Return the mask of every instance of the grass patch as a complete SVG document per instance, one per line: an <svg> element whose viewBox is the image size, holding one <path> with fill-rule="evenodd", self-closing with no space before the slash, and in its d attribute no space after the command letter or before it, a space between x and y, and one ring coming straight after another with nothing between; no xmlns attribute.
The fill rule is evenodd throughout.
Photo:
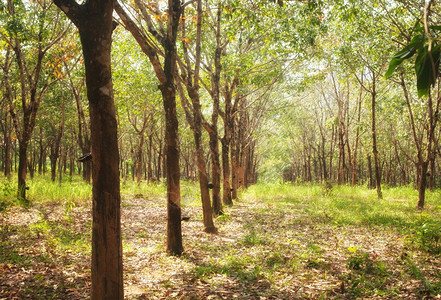
<svg viewBox="0 0 441 300"><path fill-rule="evenodd" d="M271 210L279 209L284 210L294 209L309 219L314 218L323 223L339 226L364 226L368 227L375 226L381 227L387 230L398 230L404 234L413 233L421 246L427 251L436 254L441 253L441 220L441 195L439 190L433 191L427 191L427 204L423 213L415 209L417 198L417 192L410 187L394 188L383 188L383 199L376 199L376 191L368 190L364 187L340 186L333 186L331 191L323 195L321 186L297 186L288 184L272 185L252 186L245 196L249 199L255 198L271 206ZM301 222L301 216L295 222Z"/></svg>
<svg viewBox="0 0 441 300"><path fill-rule="evenodd" d="M31 202L37 203L41 203L54 201L59 202L64 201L69 202L71 206L72 203L81 202L90 199L92 194L92 190L91 185L84 182L81 177L76 176L62 182L61 184L57 182L52 182L48 176L38 176L28 180L29 192L28 190L27 196Z"/></svg>
<svg viewBox="0 0 441 300"><path fill-rule="evenodd" d="M278 184L258 185L240 192L240 199L222 215L214 220L220 231L218 235L206 235L203 231L198 183L183 181L181 187L182 204L193 218L183 225L185 255L182 259L165 255L165 204L166 187L163 182L139 184L127 181L120 186L123 199L123 247L125 260L126 280L133 289L128 290L129 299L137 299L130 292L142 290L146 298L160 297L170 299L197 294L201 300L216 292L225 299L271 297L280 299L303 298L313 299L392 298L412 298L435 297L441 293L440 251L441 199L439 191L427 191L427 208L422 212L415 210L417 195L411 187L383 189L384 200L377 200L375 192L364 187ZM83 274L90 257L90 198L79 200L73 196L61 197L46 187L52 183L41 180L41 187L51 195L36 195L32 206L26 209L18 207L4 210L2 214L7 223L25 216L33 220L14 226L9 224L0 226L0 270L6 264L19 268L32 268L36 264L59 265ZM30 279L47 292L49 275L41 271L37 269ZM91 186L72 179L74 189L91 191ZM53 187L61 188L56 182Z"/></svg>
<svg viewBox="0 0 441 300"><path fill-rule="evenodd" d="M147 182L143 181L139 183L132 181L121 181L121 193L124 198L130 198L128 199L138 198L149 199L153 197L166 197L166 186L165 181Z"/></svg>

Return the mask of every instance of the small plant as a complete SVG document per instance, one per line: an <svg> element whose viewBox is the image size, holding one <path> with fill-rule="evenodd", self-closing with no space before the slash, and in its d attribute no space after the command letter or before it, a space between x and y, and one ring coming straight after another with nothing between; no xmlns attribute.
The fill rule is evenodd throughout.
<svg viewBox="0 0 441 300"><path fill-rule="evenodd" d="M15 192L14 188L11 182L6 180L4 180L0 182L0 212L4 211L7 207L17 204L17 200L14 196L14 192Z"/></svg>
<svg viewBox="0 0 441 300"><path fill-rule="evenodd" d="M386 269L386 265L382 262L377 260L375 256L370 255L369 253L358 250L357 247L349 247L348 249L351 254L348 260L348 267L352 271L344 276L344 281L348 287L348 292L351 296L356 297L363 295L367 295L374 292L381 294L387 293L386 284L390 274Z"/></svg>
<svg viewBox="0 0 441 300"><path fill-rule="evenodd" d="M225 212L223 214L218 216L217 219L218 221L222 222L226 222L230 220L231 219L231 215Z"/></svg>
<svg viewBox="0 0 441 300"><path fill-rule="evenodd" d="M244 239L244 245L249 246L253 246L261 244L264 244L265 242L261 237L260 235L256 235L256 234L253 230L250 234L245 236Z"/></svg>
<svg viewBox="0 0 441 300"><path fill-rule="evenodd" d="M199 266L195 269L196 275L197 277L201 279L206 277L207 276L218 272L219 271L219 267L215 265L201 265L203 266Z"/></svg>
<svg viewBox="0 0 441 300"><path fill-rule="evenodd" d="M439 281L435 283L432 282L426 279L423 273L417 265L408 257L406 257L405 261L408 267L408 272L416 279L420 281L422 286L422 290L421 292L425 294L435 295L439 295L441 292L441 282Z"/></svg>
<svg viewBox="0 0 441 300"><path fill-rule="evenodd" d="M441 254L441 223L433 220L425 220L421 225L416 231L416 234L418 238L418 242L421 248L425 251L429 253L437 255L437 254Z"/></svg>
<svg viewBox="0 0 441 300"><path fill-rule="evenodd" d="M326 181L323 182L323 188L322 186L323 192L323 196L328 197L333 195L334 193L333 186L330 182Z"/></svg>
<svg viewBox="0 0 441 300"><path fill-rule="evenodd" d="M67 218L72 210L72 209L76 207L76 202L72 199L66 199L64 203L64 213Z"/></svg>
<svg viewBox="0 0 441 300"><path fill-rule="evenodd" d="M369 258L369 254L368 253L364 253L361 255L355 255L349 258L348 267L352 270L367 270L371 268L372 267L372 263Z"/></svg>
<svg viewBox="0 0 441 300"><path fill-rule="evenodd" d="M138 235L139 238L149 238L150 236L148 233L144 232L139 232Z"/></svg>
<svg viewBox="0 0 441 300"><path fill-rule="evenodd" d="M266 263L268 266L273 268L284 263L285 263L286 259L281 253L277 252L274 252L276 253L272 253L266 260Z"/></svg>

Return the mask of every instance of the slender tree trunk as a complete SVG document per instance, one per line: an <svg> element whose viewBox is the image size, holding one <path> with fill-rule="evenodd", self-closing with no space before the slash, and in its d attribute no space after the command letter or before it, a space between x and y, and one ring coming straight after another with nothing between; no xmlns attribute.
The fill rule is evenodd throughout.
<svg viewBox="0 0 441 300"><path fill-rule="evenodd" d="M4 175L5 177L10 178L11 176L11 168L12 164L11 157L11 149L12 145L11 132L10 128L8 124L9 117L5 113L4 123L2 123L3 136L4 140L4 161L3 159Z"/></svg>
<svg viewBox="0 0 441 300"><path fill-rule="evenodd" d="M60 154L60 149L61 135L62 135L61 131L61 127L57 129L59 130L53 130L54 135L54 139L51 146L50 163L51 161L51 179L54 183L56 179L56 170L57 162L59 158ZM60 166L61 168L61 163Z"/></svg>
<svg viewBox="0 0 441 300"><path fill-rule="evenodd" d="M220 172L219 149L219 145L217 131L217 125L214 133L210 134L210 142L211 162L212 168L213 200L213 210L215 215L219 215L223 214L222 204L220 196Z"/></svg>
<svg viewBox="0 0 441 300"><path fill-rule="evenodd" d="M424 207L425 201L425 193L427 185L427 177L428 163L429 162L425 161L420 164L419 165L419 171L418 194L418 201L417 206L420 210Z"/></svg>
<svg viewBox="0 0 441 300"><path fill-rule="evenodd" d="M102 21L95 20L80 30L86 71L86 80L91 120L91 146L93 162L93 216L92 239L92 299L123 299L122 256L122 249L120 215L120 209L119 158L117 140L117 126L113 96L112 78L110 67L111 29L111 11L109 8L110 15L105 18L107 26L102 26Z"/></svg>
<svg viewBox="0 0 441 300"><path fill-rule="evenodd" d="M213 207L215 215L219 215L223 213L221 198L221 173L219 147L218 124L220 105L220 75L222 70L221 59L222 54L221 35L221 23L222 13L223 9L219 2L216 21L216 30L215 34L216 38L216 47L214 55L214 73L211 78L213 103L212 122L212 131L210 134L210 144L212 168L213 196ZM229 199L224 197L223 202L231 204L231 198ZM228 185L228 178L227 181L223 183ZM227 194L228 197L229 192Z"/></svg>
<svg viewBox="0 0 441 300"><path fill-rule="evenodd" d="M369 189L373 189L374 187L374 183L372 173L372 167L371 156L369 155L367 155L368 167L368 187Z"/></svg>
<svg viewBox="0 0 441 300"><path fill-rule="evenodd" d="M34 146L31 139L30 143L31 143L30 155L29 153L28 164L27 162L30 178L32 179L34 178L35 162L35 155Z"/></svg>
<svg viewBox="0 0 441 300"><path fill-rule="evenodd" d="M360 122L361 118L361 114L362 94L362 90L360 87L360 91L358 99L357 112L357 127L356 131L355 142L352 160L352 166L351 171L352 169L351 180L351 185L354 186L357 184L357 163L358 147L359 143L360 129L358 125Z"/></svg>
<svg viewBox="0 0 441 300"><path fill-rule="evenodd" d="M218 231L214 225L213 220L213 212L210 201L210 194L208 186L208 176L206 170L204 155L201 145L197 145L197 164L199 172L199 181L200 185L201 195L203 210L203 218L204 228L205 232L210 233L215 233Z"/></svg>
<svg viewBox="0 0 441 300"><path fill-rule="evenodd" d="M237 148L237 144L235 141L232 143L231 152L231 166L232 182L231 195L232 199L237 199L237 190L239 186L239 178L238 174L239 160L239 151Z"/></svg>
<svg viewBox="0 0 441 300"><path fill-rule="evenodd" d="M149 141L148 150L147 168L147 181L150 182L152 181L152 157L153 139L153 134L150 134L148 140Z"/></svg>
<svg viewBox="0 0 441 300"><path fill-rule="evenodd" d="M231 190L230 179L230 173L229 146L229 142L227 142L225 138L221 138L222 152L222 162L223 184L223 204L230 206L233 205L230 188Z"/></svg>
<svg viewBox="0 0 441 300"><path fill-rule="evenodd" d="M372 137L372 154L374 158L374 165L375 179L377 194L378 199L382 199L381 182L380 164L379 159L379 154L377 149L376 126L376 105L375 74L373 74L373 76L372 81L373 79L371 95L372 96L371 101L371 110L372 121L371 125Z"/></svg>
<svg viewBox="0 0 441 300"><path fill-rule="evenodd" d="M178 136L178 121L176 109L176 92L175 81L177 60L176 43L179 22L182 11L181 1L177 0L169 0L168 3L167 25L165 35L158 41L164 49L163 54L164 58L162 67L158 56L158 52L145 37L141 30L131 19L121 6L116 1L115 9L127 28L132 34L140 46L143 52L147 55L160 82L159 88L162 95L165 114L166 131L165 138L166 142L165 147L166 160L165 171L167 179L167 251L173 255L179 255L183 253L181 226L180 187L179 143ZM145 6L139 1L135 1L138 8L145 9Z"/></svg>
<svg viewBox="0 0 441 300"><path fill-rule="evenodd" d="M26 202L28 201L26 197L26 191L27 187L26 186L27 164L27 147L28 149L27 141L20 141L19 144L19 151L18 155L19 159L18 168L18 198Z"/></svg>
<svg viewBox="0 0 441 300"><path fill-rule="evenodd" d="M173 74L169 74L169 85L160 87L163 95L164 103L164 107L166 114L166 166L167 190L167 210L168 214L167 227L167 249L170 254L175 255L179 255L183 252L181 226L180 188L179 148L178 135L178 121L176 111L176 105L175 90L173 86Z"/></svg>
<svg viewBox="0 0 441 300"><path fill-rule="evenodd" d="M39 144L39 153L40 151L38 166L38 172L41 176L43 169L43 165L45 158L46 154L45 153L45 148L43 145L43 136L41 127L40 126Z"/></svg>
<svg viewBox="0 0 441 300"><path fill-rule="evenodd" d="M165 56L164 63L164 74L166 79L164 83L159 86L163 97L163 104L165 112L166 126L166 150L167 202L167 209L168 213L167 228L167 249L170 254L175 255L181 255L183 251L181 227L180 185L179 145L178 132L178 122L176 108L175 67L176 69L176 41L178 25L181 12L181 4L179 0L169 0L169 22L167 38L164 43Z"/></svg>
<svg viewBox="0 0 441 300"><path fill-rule="evenodd" d="M139 137L140 139L137 151L136 164L136 174L137 182L139 183L141 182L142 172L142 165L143 155L144 139L145 141L144 135L144 131L142 131L139 133Z"/></svg>
<svg viewBox="0 0 441 300"><path fill-rule="evenodd" d="M433 190L435 187L435 178L436 166L435 162L436 158L436 153L433 153L433 154L430 160L429 165L430 171L428 172L429 176L429 182L428 186L430 190Z"/></svg>
<svg viewBox="0 0 441 300"><path fill-rule="evenodd" d="M186 63L184 65L180 60L180 68L184 78L179 79L186 85L187 93L191 101L191 105L188 100L180 83L178 87L181 97L181 102L185 112L186 118L193 132L194 136L200 187L203 212L203 216L205 231L211 233L217 232L213 222L213 212L210 197L209 187L208 186L209 182L205 156L204 153L202 137L203 122L207 123L203 117L199 93L199 79L201 55L202 7L202 2L199 0L197 2L197 25L195 51L194 71L190 62L189 51L184 41L183 46L183 56ZM186 24L184 20L182 27L182 37L186 39ZM206 127L211 127L206 123Z"/></svg>

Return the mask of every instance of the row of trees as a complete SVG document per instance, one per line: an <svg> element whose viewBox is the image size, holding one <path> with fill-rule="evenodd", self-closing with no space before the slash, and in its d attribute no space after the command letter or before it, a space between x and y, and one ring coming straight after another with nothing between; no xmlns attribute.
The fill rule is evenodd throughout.
<svg viewBox="0 0 441 300"><path fill-rule="evenodd" d="M419 190L418 208L423 208L426 188L440 187L440 170L438 166L440 129L438 117L441 98L439 81L440 37L440 9L433 1L396 3L388 1L336 2L332 5L324 18L329 27L327 34L322 36L316 53L307 65L309 69L300 80L293 78L284 90L289 101L284 101L286 113L276 110L271 113L271 118L281 118L280 126L291 128L280 135L281 131L273 133L287 144L278 150L291 157L289 164L278 164L284 171L284 179L290 181L323 181L355 185L367 182L370 187L377 189L378 197L382 197L381 182L392 186L414 184Z"/></svg>
<svg viewBox="0 0 441 300"><path fill-rule="evenodd" d="M189 176L194 176L196 165L201 191L205 231L216 232L212 214L222 214L222 202L230 206L239 186L256 180L255 140L253 135L267 105L270 93L279 76L275 76L283 65L282 57L270 40L271 28L257 22L258 18L274 22L274 6L263 1L243 8L239 1L228 1L224 3L168 1L168 6L159 1L149 3L136 1L130 6L107 0L86 1L83 5L71 0L53 1L63 11L78 30L81 46L73 39L77 34L72 25L50 1L9 1L1 4L2 82L2 132L4 139L2 151L2 167L7 177L18 159L18 197L27 203L26 184L27 172L45 171L48 156L54 181L58 164L60 179L68 164L70 172L81 171L86 181L93 179L92 278L92 298L123 298L120 217L120 169L125 176L129 158L133 161L133 172L140 181L143 168L148 178L163 176L167 182L167 249L172 254L182 254L181 216L179 183L181 174L179 139L189 134L179 122L185 118L194 138L193 142L185 141L186 168ZM119 47L131 49L128 60L123 56L114 62L115 80L112 80L111 57L112 33L123 41ZM144 56L133 50L133 41L122 30L122 26L131 33ZM79 152L84 155L78 160L85 164L79 167L76 158ZM87 93L88 110L82 100ZM213 186L212 201L208 188ZM114 10L119 17L113 20ZM162 102L163 110L156 105ZM223 190L221 197L221 178Z"/></svg>
<svg viewBox="0 0 441 300"><path fill-rule="evenodd" d="M27 1L9 0L0 4L0 27L1 101L2 169L7 177L15 167L18 175L18 196L26 202L26 173L51 171L52 178L61 180L66 172L81 172L86 181L93 179L93 217L92 290L93 298L122 298L122 267L119 180L131 176L137 180L158 180L163 176L167 182L167 251L179 255L183 250L181 229L180 176L199 180L205 232L217 232L212 215L221 214L223 205L231 205L239 187L256 182L258 172L261 180L282 176L285 180L319 181L358 184L368 181L381 198L381 181L391 184L415 183L419 190L418 207L423 208L425 186L436 187L439 170L436 164L439 131L438 118L439 103L440 13L434 1L276 1L188 1L134 1L90 0L81 5L73 0L55 0L59 10L49 0ZM416 74L408 63L413 60Z"/></svg>

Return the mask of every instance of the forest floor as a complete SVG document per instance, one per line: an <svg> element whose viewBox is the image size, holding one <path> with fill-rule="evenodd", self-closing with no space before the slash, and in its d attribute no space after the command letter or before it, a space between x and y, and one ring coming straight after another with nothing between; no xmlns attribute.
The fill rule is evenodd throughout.
<svg viewBox="0 0 441 300"><path fill-rule="evenodd" d="M441 298L441 266L438 223L434 220L440 220L441 198L430 201L424 213L418 212L405 200L391 196L379 204L372 200L372 193L368 191L354 193L339 191L323 194L317 189L303 187L299 190L280 188L265 192L256 188L243 193L233 207L225 208L225 214L216 219L219 234L208 234L203 231L201 208L193 203L183 207L183 213L191 218L182 226L185 254L181 257L170 257L165 252L165 233L166 213L164 196L147 193L123 197L122 217L125 299L132 299L389 299L408 299ZM90 200L79 203L50 201L34 204L29 208L11 207L0 213L0 299L88 299L90 292L90 256L91 214Z"/></svg>

